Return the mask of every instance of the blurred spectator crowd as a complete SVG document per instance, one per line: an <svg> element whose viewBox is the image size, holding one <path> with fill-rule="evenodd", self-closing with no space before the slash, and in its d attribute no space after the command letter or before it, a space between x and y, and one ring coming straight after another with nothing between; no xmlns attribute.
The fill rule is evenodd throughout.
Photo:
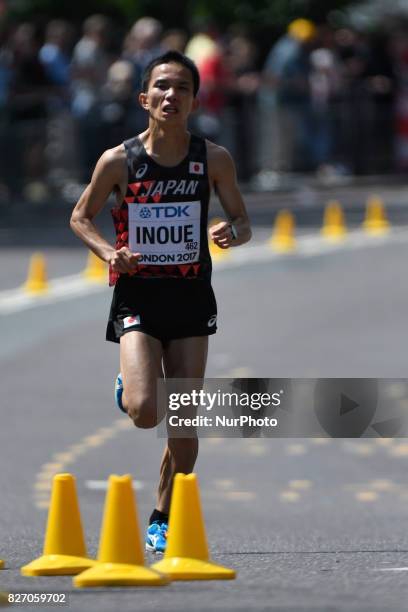
<svg viewBox="0 0 408 612"><path fill-rule="evenodd" d="M200 109L191 119L192 130L228 147L235 158L240 180L262 189L273 187L279 176L295 173L315 173L325 182L345 175L405 172L408 168L408 28L400 23L390 31L369 35L347 28L337 29L303 19L296 19L279 38L271 40L269 49L262 49L241 25L233 25L225 33L208 23L190 36L183 30L165 30L159 21L150 17L140 18L126 34L113 40L114 25L104 15L92 15L85 20L79 33L69 21L51 20L41 32L30 22L18 24L3 34L0 43L0 203L21 198L41 202L61 193L69 199L73 186L88 182L97 159L104 150L145 129L148 119L138 102L141 73L151 59L170 48L184 52L196 62L201 76Z"/></svg>

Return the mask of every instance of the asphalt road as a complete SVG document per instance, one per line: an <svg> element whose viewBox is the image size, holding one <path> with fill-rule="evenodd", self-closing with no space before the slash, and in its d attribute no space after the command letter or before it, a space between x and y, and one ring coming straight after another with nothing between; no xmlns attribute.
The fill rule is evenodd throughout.
<svg viewBox="0 0 408 612"><path fill-rule="evenodd" d="M18 568L41 553L50 475L55 471L72 471L76 476L83 520L90 554L95 555L105 492L91 487L90 481L105 481L110 473L131 473L138 482L137 500L143 526L152 508L163 441L152 431L136 431L112 404L112 384L118 368L118 348L103 341L110 291L105 291L0 317L0 356L3 396L0 435L0 558L5 558L8 567L0 573L0 591L68 591L71 610L195 610L364 611L405 611L408 594L407 572L394 569L408 567L408 486L406 480L408 445L403 439L336 440L320 439L203 439L197 469L212 559L238 570L235 582L174 583L162 589L110 589L75 591L69 578L22 578ZM220 331L211 341L208 377L406 377L408 287L406 281L407 238L402 239L364 247L263 261L250 257L239 266L225 267L214 273L214 285L219 304ZM53 274L78 272L83 264L83 251L54 249ZM27 252L7 251L9 266L0 279L4 289L26 265ZM267 232L260 229L256 239L262 241Z"/></svg>

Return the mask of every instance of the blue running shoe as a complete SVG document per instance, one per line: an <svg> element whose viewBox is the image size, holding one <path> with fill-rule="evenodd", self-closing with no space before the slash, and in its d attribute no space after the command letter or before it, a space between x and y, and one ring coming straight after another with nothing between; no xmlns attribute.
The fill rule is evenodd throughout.
<svg viewBox="0 0 408 612"><path fill-rule="evenodd" d="M127 414L126 410L124 408L122 403L123 387L123 382L122 377L120 372L117 376L115 383L114 392L115 400L116 404L120 410L126 414Z"/></svg>
<svg viewBox="0 0 408 612"><path fill-rule="evenodd" d="M167 523L161 523L158 521L151 523L146 532L145 545L147 551L158 553L164 553L166 548L168 527Z"/></svg>

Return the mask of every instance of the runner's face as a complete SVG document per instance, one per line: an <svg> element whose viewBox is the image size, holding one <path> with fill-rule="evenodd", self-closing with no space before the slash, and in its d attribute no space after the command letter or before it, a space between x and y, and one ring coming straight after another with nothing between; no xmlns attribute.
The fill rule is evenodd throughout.
<svg viewBox="0 0 408 612"><path fill-rule="evenodd" d="M184 124L187 119L189 114L198 106L198 101L194 98L193 89L193 78L190 70L181 64L172 63L155 66L151 74L147 92L140 94L140 100L143 107L148 110L152 118L162 122L168 122L172 124Z"/></svg>

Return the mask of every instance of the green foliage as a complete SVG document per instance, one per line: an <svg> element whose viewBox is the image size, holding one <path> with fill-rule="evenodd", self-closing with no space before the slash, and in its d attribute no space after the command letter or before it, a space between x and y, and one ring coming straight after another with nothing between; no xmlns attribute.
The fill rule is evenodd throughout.
<svg viewBox="0 0 408 612"><path fill-rule="evenodd" d="M124 16L123 12L120 6L121 0L82 0L78 2L70 0L11 0L9 4L9 13L12 18L20 20L30 20L41 21L45 19L56 18L64 18L73 21L81 21L86 17L94 13L102 13L122 20Z"/></svg>
<svg viewBox="0 0 408 612"><path fill-rule="evenodd" d="M269 26L281 28L297 17L306 17L321 22L331 11L340 9L352 3L354 0L221 0L200 0L196 1L192 0L188 2L190 18L199 16L211 19L220 24L225 25L236 22L245 23L255 29L262 27Z"/></svg>
<svg viewBox="0 0 408 612"><path fill-rule="evenodd" d="M151 15L161 20L166 27L176 27L187 28L202 20L210 20L222 28L236 22L246 24L251 29L255 30L266 27L282 28L292 19L300 16L322 21L329 12L351 4L353 0L79 0L9 0L9 8L11 16L20 19L48 19L54 17L62 17L78 21L93 13L104 13L126 25L130 25L134 20L143 15Z"/></svg>

